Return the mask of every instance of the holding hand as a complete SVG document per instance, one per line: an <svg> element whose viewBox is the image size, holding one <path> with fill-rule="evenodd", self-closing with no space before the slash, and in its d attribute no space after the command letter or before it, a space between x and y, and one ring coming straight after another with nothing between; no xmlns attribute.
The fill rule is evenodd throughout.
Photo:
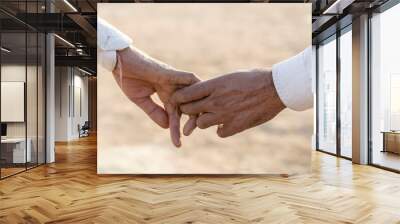
<svg viewBox="0 0 400 224"><path fill-rule="evenodd" d="M188 136L195 127L193 123L195 115L199 115L196 122L196 126L203 129L211 126L218 125L217 134L221 137L227 137L269 121L285 108L277 93L274 85L271 70L249 70L236 72L192 85L176 91L172 98L173 103L179 105L182 112L192 116L184 130L184 134Z"/></svg>
<svg viewBox="0 0 400 224"><path fill-rule="evenodd" d="M179 147L181 145L180 138L180 119L181 113L177 107L170 103L170 96L178 89L195 83L200 80L192 73L181 71L154 59L134 48L131 47L117 52L117 65L113 72L115 78L118 84L126 96L143 110L155 123L164 128L170 128L171 138L175 146ZM156 92L165 107L162 107L156 104L150 96Z"/></svg>

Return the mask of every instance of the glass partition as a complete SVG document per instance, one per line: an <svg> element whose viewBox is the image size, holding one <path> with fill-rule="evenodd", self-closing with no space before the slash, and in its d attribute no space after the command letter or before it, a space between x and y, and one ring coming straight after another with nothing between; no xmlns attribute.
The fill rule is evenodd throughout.
<svg viewBox="0 0 400 224"><path fill-rule="evenodd" d="M318 46L318 52L318 94L318 139L318 149L324 151L331 153L336 153L336 36L333 36Z"/></svg>
<svg viewBox="0 0 400 224"><path fill-rule="evenodd" d="M37 88L38 92L37 101L38 102L37 109L37 126L38 130L37 137L37 161L39 165L45 163L46 159L46 153L45 148L46 150L45 139L45 123L46 125L45 118L46 110L45 106L46 106L45 102L46 96L45 97L46 92L45 75L46 56L45 47L46 43L45 34L41 33L38 33L38 48L37 81Z"/></svg>
<svg viewBox="0 0 400 224"><path fill-rule="evenodd" d="M26 117L26 77L27 71L26 62L27 58L26 45L26 32L4 33L1 34L1 45L2 49L1 56L1 112L2 137L1 142L1 156L2 166L1 175L4 177L26 170L26 162L30 161L31 152L26 150L27 145L26 136L27 132Z"/></svg>
<svg viewBox="0 0 400 224"><path fill-rule="evenodd" d="M399 61L400 43L400 32L398 32L398 27L400 19L400 4L399 4L381 13L373 15L371 19L372 49L371 95L370 102L371 106L370 117L371 123L370 136L372 141L370 157L371 162L376 165L396 170L400 170L400 65Z"/></svg>
<svg viewBox="0 0 400 224"><path fill-rule="evenodd" d="M34 28L29 26L7 14L0 12L0 45L1 49L0 66L0 90L1 95L0 100L1 142L0 147L0 178L4 178L36 166L45 163L45 62L46 55L45 50L46 39L44 34ZM19 14L24 12L35 13L43 11L43 1L9 1L7 2L1 2L0 6L10 7L16 9Z"/></svg>
<svg viewBox="0 0 400 224"><path fill-rule="evenodd" d="M28 27L26 28L27 35L27 101L27 139L28 145L27 150L31 152L30 162L26 163L29 169L38 165L40 156L39 151L39 109L42 102L39 102L40 96L39 91L39 78L41 70L41 57L44 53L41 48L44 36L35 29ZM41 1L26 1L27 6L24 12L31 13L45 13L45 2ZM34 17L30 20L35 24L39 23L38 17ZM46 88L42 84L41 88ZM44 113L44 111L40 111L40 112Z"/></svg>
<svg viewBox="0 0 400 224"><path fill-rule="evenodd" d="M38 90L37 86L38 82L38 51L37 47L38 43L38 36L36 32L27 32L27 63L26 67L27 75L27 79L26 83L27 87L26 110L27 116L27 151L31 153L29 153L30 158L28 159L27 166L28 168L33 167L37 165L37 160L38 156L37 152L38 148L37 133L38 135L38 104L37 100L38 96Z"/></svg>

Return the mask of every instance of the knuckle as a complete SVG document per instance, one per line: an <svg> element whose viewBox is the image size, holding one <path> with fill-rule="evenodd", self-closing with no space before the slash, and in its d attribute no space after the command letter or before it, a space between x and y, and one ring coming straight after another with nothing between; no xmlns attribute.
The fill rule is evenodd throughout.
<svg viewBox="0 0 400 224"><path fill-rule="evenodd" d="M200 80L194 73L190 73L190 77L192 81L193 79L193 82L199 82Z"/></svg>
<svg viewBox="0 0 400 224"><path fill-rule="evenodd" d="M172 97L172 102L177 103L175 104L179 104L185 101L185 96L183 92L178 90L178 91L175 92Z"/></svg>
<svg viewBox="0 0 400 224"><path fill-rule="evenodd" d="M187 78L194 79L195 77L194 73L189 72L185 72L184 74Z"/></svg>
<svg viewBox="0 0 400 224"><path fill-rule="evenodd" d="M183 112L186 113L188 113L188 108L187 107L189 106L185 105L180 105L179 109Z"/></svg>
<svg viewBox="0 0 400 224"><path fill-rule="evenodd" d="M182 101L182 95L181 93L177 91L178 92L175 92L171 98L171 101L175 103L178 103Z"/></svg>
<svg viewBox="0 0 400 224"><path fill-rule="evenodd" d="M191 114L193 113L193 109L191 105L181 105L180 108L180 110L186 114Z"/></svg>
<svg viewBox="0 0 400 224"><path fill-rule="evenodd" d="M223 107L223 102L221 102L217 99L213 98L214 99L210 99L209 103L209 107L212 108L219 108Z"/></svg>

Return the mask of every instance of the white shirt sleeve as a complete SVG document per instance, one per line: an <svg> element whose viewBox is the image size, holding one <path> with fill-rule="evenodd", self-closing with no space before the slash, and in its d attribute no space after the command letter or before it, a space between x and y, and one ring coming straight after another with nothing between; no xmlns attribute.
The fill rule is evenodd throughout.
<svg viewBox="0 0 400 224"><path fill-rule="evenodd" d="M116 52L117 50L121 50L125 48L129 47L132 42L131 38L130 38L102 19L98 17L97 26L97 35L98 59L100 64L109 71L113 71L115 67L117 59Z"/></svg>
<svg viewBox="0 0 400 224"><path fill-rule="evenodd" d="M272 68L272 74L275 87L280 98L285 105L289 108L298 111L302 111L310 108L313 106L312 77L312 48L308 46L304 51L293 57L274 65Z"/></svg>

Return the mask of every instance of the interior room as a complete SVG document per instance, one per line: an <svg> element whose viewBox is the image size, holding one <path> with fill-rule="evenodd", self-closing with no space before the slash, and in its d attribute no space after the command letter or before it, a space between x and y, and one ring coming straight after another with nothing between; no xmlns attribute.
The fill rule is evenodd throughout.
<svg viewBox="0 0 400 224"><path fill-rule="evenodd" d="M57 25L61 20L54 18L55 23L49 25L42 16L51 11L55 16L57 12L77 10L66 3L55 1L2 1L0 15L1 71L0 75L1 85L1 134L2 138L0 148L0 178L3 179L46 163L55 162L54 144L71 141L88 136L89 131L95 132L95 122L89 122L89 117L96 115L95 104L89 102L89 97L95 99L95 79L96 62L92 55L95 50L90 47L86 37L81 34L83 30L79 25L61 26ZM69 24L74 22L67 16ZM87 8L91 9L91 5L83 5ZM49 32L56 32L50 37Z"/></svg>
<svg viewBox="0 0 400 224"><path fill-rule="evenodd" d="M164 1L153 0L0 0L0 117L1 133L0 156L0 223L268 223L400 223L400 78L399 54L400 50L400 2L396 0L294 0L290 1L270 0L236 0L231 2L279 4L306 3L312 8L312 73L314 129L310 137L311 165L309 173L289 175L98 175L97 170L97 132L97 100L97 56L97 5L101 3L151 4ZM177 0L173 2L205 2ZM289 31L296 39L296 30Z"/></svg>
<svg viewBox="0 0 400 224"><path fill-rule="evenodd" d="M55 121L55 142L65 142L78 139L88 134L82 133L82 126L88 125L88 89L89 75L85 74L85 70L73 67L57 67L55 69L56 74L58 74L55 78L56 87L55 98L55 106L56 104L55 112L56 116Z"/></svg>
<svg viewBox="0 0 400 224"><path fill-rule="evenodd" d="M6 177L26 170L37 166L45 162L45 99L45 76L43 67L45 66L44 48L45 44L45 36L33 29L28 29L30 28L11 32L2 32L1 35L1 90L1 151L1 178ZM2 13L3 19L7 16Z"/></svg>

